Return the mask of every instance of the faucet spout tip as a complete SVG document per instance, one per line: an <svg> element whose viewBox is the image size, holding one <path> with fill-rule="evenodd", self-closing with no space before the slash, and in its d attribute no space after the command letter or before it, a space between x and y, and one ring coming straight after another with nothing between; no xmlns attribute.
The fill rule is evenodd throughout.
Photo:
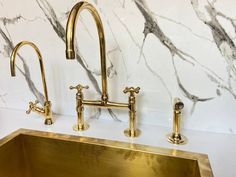
<svg viewBox="0 0 236 177"><path fill-rule="evenodd" d="M182 110L184 108L184 104L180 98L175 98L174 101L174 109L177 110Z"/></svg>
<svg viewBox="0 0 236 177"><path fill-rule="evenodd" d="M75 51L73 50L66 50L66 58L69 59L75 59Z"/></svg>
<svg viewBox="0 0 236 177"><path fill-rule="evenodd" d="M16 75L14 71L11 71L11 76L13 77L17 76Z"/></svg>

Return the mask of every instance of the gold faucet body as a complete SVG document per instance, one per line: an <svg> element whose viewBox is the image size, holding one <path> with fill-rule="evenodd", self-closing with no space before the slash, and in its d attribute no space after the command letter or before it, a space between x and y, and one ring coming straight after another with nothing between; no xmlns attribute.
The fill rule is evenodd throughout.
<svg viewBox="0 0 236 177"><path fill-rule="evenodd" d="M102 92L101 100L84 100L82 90L83 86L79 85L75 87L69 87L72 89L77 89L77 93L76 97L77 103L77 108L78 124L73 128L77 130L83 130L88 128L87 124L85 124L83 116L83 105L94 106L109 108L128 108L129 110L130 122L130 126L128 130L125 130L125 135L131 137L135 137L139 135L141 131L136 128L136 108L135 93L139 93L140 88L138 86L135 90L133 87L124 89L124 92L127 93L129 92L130 94L128 103L123 103L113 102L109 101L108 93L106 63L106 56L105 37L103 25L100 17L95 7L91 4L85 1L81 1L74 6L71 11L68 19L66 31L66 59L75 59L75 51L74 49L76 25L79 15L85 8L91 13L95 20L98 31L99 42L100 46L100 52L101 70Z"/></svg>
<svg viewBox="0 0 236 177"><path fill-rule="evenodd" d="M184 103L179 98L175 98L174 100L173 111L173 131L172 133L167 135L168 141L173 144L186 144L187 142L187 138L183 135L181 134L180 129L181 122L182 110L184 107Z"/></svg>
<svg viewBox="0 0 236 177"><path fill-rule="evenodd" d="M42 56L39 49L38 48L34 43L27 41L23 41L19 43L18 43L13 50L10 59L10 63L11 75L12 77L16 76L15 71L16 61L16 57L19 50L22 46L27 45L31 46L36 52L39 60L41 75L42 79L43 87L44 92L45 100L43 107L40 107L36 105L40 102L37 100L34 102L29 102L29 110L25 112L28 114L32 111L33 111L42 115L45 117L45 122L43 122L47 125L49 125L53 124L52 116L51 103L48 99L48 96L47 87L45 73Z"/></svg>

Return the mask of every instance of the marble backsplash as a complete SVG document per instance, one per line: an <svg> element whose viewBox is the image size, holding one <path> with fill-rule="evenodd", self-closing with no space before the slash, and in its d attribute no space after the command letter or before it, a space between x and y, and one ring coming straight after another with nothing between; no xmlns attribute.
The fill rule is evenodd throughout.
<svg viewBox="0 0 236 177"><path fill-rule="evenodd" d="M91 0L100 13L105 29L107 53L107 59L108 87L110 99L115 101L126 102L128 98L122 92L125 86L141 86L141 91L138 97L138 119L140 123L167 126L172 126L172 101L174 97L181 97L185 105L183 121L184 128L207 131L230 133L236 133L236 49L235 45L236 35L236 1L232 0L225 1L215 0L186 0L176 1L168 0L164 1L158 0ZM100 98L101 89L99 49L97 33L94 21L88 12L83 11L79 20L76 35L78 55L77 60L69 61L65 60L65 28L69 11L79 1L71 0L64 1L48 0L23 0L19 1L7 0L0 0L0 107L6 108L27 109L29 101L37 98L42 103L43 99L39 65L34 51L28 47L22 48L17 62L18 68L15 78L10 78L9 57L14 46L22 40L28 40L34 42L40 49L44 58L49 97L52 102L54 113L69 115L75 115L75 92L69 90L69 85L75 85L79 83L90 86L90 89L85 91L85 98ZM86 116L90 118L103 118L118 121L128 121L127 110L112 110L92 108L86 108Z"/></svg>

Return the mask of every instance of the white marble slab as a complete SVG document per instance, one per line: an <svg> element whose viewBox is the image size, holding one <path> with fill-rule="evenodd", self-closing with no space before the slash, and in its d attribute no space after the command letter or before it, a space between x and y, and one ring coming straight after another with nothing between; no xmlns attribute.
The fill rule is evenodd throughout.
<svg viewBox="0 0 236 177"><path fill-rule="evenodd" d="M141 86L141 92L138 96L138 122L145 124L159 125L168 127L172 126L172 98L181 97L185 104L183 127L188 129L236 134L236 71L235 67L236 51L235 45L236 27L236 0L219 1L195 0L179 1L165 0L167 1L139 0L130 1L124 0L114 0L110 1L98 0L90 1L99 11L105 28L109 77L108 81L109 93L111 100L118 101L127 101L127 97L122 91L125 86ZM85 94L87 98L96 99L100 97L100 79L99 52L97 34L93 19L85 11L81 16L76 34L78 46L81 54L79 59L85 66L76 61L65 61L65 29L68 13L77 1L73 0L62 1L50 0L0 0L0 107L26 110L28 101L38 99L42 102L43 97L37 96L42 90L38 63L33 50L27 47L23 48L20 53L26 66L30 69L30 73L26 73L25 77L17 70L17 78L11 78L9 68L9 56L13 47L21 40L29 40L35 43L40 49L44 58L49 95L55 113L66 115L75 115L75 94L67 88L78 83L87 84L91 87ZM128 122L127 112L112 110L115 114L111 114L104 119L119 119ZM97 109L90 109L86 111L86 115L91 117L97 114ZM17 65L25 72L21 62L18 58Z"/></svg>

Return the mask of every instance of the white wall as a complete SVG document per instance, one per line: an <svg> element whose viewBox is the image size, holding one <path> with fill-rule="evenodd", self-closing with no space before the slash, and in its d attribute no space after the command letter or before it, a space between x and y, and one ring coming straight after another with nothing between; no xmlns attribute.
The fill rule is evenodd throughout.
<svg viewBox="0 0 236 177"><path fill-rule="evenodd" d="M117 0L108 1L98 0L91 1L99 11L105 28L108 67L111 72L108 81L109 96L112 101L127 102L127 96L122 93L125 86L141 86L141 92L138 96L138 119L140 123L168 126L172 126L172 98L181 97L185 104L183 123L185 128L217 132L236 133L236 70L235 66L236 52L235 44L236 28L236 13L235 8L236 4L234 0L210 2L193 0L183 1L176 1L168 0L164 1L140 0L133 1ZM65 47L64 38L67 15L70 10L77 1L71 0L64 1L48 0L23 0L19 1L7 0L0 0L0 83L0 107L20 109L27 109L28 101L34 100L35 96L29 88L25 78L18 70L16 78L10 78L9 57L11 50L11 41L14 45L23 40L33 41L40 49L44 58L49 96L55 113L62 114L75 115L75 93L67 88L78 83L91 86L89 90L85 91L85 98L97 99L101 98L94 86L97 82L92 82L85 70L77 61L66 61L65 56ZM94 21L88 12L83 12L77 25L77 42L83 61L92 77L96 79L100 87L100 67L98 39ZM42 93L39 65L34 51L28 47L23 47L20 53L30 69L31 78L37 89ZM119 120L128 121L127 110L113 110ZM97 116L97 108L86 109L87 117ZM22 61L18 58L17 65L22 69ZM113 120L112 116L108 113L103 117ZM147 35L143 44L145 31ZM108 112L104 109L101 113Z"/></svg>

